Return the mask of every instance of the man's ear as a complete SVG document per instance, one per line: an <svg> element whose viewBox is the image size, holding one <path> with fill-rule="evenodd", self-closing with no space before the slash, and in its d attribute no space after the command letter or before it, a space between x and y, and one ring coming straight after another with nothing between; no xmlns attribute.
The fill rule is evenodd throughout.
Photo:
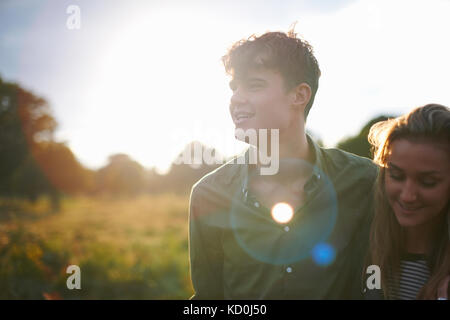
<svg viewBox="0 0 450 320"><path fill-rule="evenodd" d="M304 110L309 102L311 98L312 92L311 87L306 83L302 83L300 84L291 90L293 90L293 99L292 104L293 108L300 109Z"/></svg>

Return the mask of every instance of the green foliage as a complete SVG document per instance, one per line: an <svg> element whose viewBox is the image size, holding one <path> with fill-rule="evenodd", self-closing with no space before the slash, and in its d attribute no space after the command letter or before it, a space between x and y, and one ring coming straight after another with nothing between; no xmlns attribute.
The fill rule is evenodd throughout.
<svg viewBox="0 0 450 320"><path fill-rule="evenodd" d="M87 170L80 165L68 147L61 143L56 143L53 139L53 133L57 126L49 105L44 99L24 89L17 84L4 82L0 77L0 195L13 196L23 196L33 200L37 199L42 194L50 194L55 200L55 206L60 193L72 193L88 189L87 176Z"/></svg>
<svg viewBox="0 0 450 320"><path fill-rule="evenodd" d="M372 158L371 147L368 141L368 136L371 126L376 123L382 121L389 119L387 118L392 118L392 116L381 115L371 120L361 129L360 133L355 136L343 139L337 144L337 148L356 154L363 157Z"/></svg>
<svg viewBox="0 0 450 320"><path fill-rule="evenodd" d="M3 235L3 244L0 248L0 289L0 299L44 299L44 294L61 290L61 284L66 276L62 272L64 266L67 265L67 252L63 251L56 251L37 236L27 233L21 225L18 229L9 231L7 235Z"/></svg>
<svg viewBox="0 0 450 320"><path fill-rule="evenodd" d="M96 175L97 179L97 186L99 192L106 193L104 192L114 195L136 195L144 190L144 168L138 163L125 154L117 154L109 157L109 163L98 171Z"/></svg>
<svg viewBox="0 0 450 320"><path fill-rule="evenodd" d="M3 221L0 227L0 289L0 299L187 299L193 294L189 276L187 221L188 198L167 194L157 196L122 199L64 198L60 214L56 215L50 214L49 203L40 200L35 204L16 200L10 201L0 200L0 217ZM81 290L69 290L66 286L66 280L70 275L66 273L66 268L73 264L79 266L81 271Z"/></svg>

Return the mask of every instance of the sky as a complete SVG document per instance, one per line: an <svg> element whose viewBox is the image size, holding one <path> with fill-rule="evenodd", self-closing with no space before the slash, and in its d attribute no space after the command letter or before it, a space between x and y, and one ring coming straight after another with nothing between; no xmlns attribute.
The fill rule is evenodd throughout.
<svg viewBox="0 0 450 320"><path fill-rule="evenodd" d="M296 32L313 46L322 72L315 101L307 122L307 129L331 148L342 138L356 134L371 119L381 114L401 114L428 103L450 104L449 76L450 72L450 1L446 0L238 1L206 1L30 0L0 0L0 75L4 80L15 82L47 100L59 125L56 134L57 141L65 141L83 165L95 169L106 164L111 153L126 153L146 167L155 167L163 173L187 143L196 139L228 156L242 151L245 145L234 140L234 126L227 110L231 94L221 58L235 41L268 31L286 31L296 21ZM80 9L80 29L69 29L66 23L73 12L66 12L72 4Z"/></svg>

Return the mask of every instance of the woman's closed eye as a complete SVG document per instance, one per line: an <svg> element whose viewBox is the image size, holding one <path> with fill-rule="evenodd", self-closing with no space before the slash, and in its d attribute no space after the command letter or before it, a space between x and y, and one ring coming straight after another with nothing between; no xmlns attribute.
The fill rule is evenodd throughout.
<svg viewBox="0 0 450 320"><path fill-rule="evenodd" d="M421 185L426 188L431 188L435 187L438 183L439 182L437 179L433 178L423 178L419 179L420 186ZM395 170L388 170L389 177L397 181L403 181L405 178L404 174Z"/></svg>
<svg viewBox="0 0 450 320"><path fill-rule="evenodd" d="M421 181L420 179L420 184L427 188L431 188L437 185L439 181L435 179L422 179Z"/></svg>
<svg viewBox="0 0 450 320"><path fill-rule="evenodd" d="M404 175L396 170L390 169L388 169L388 171L389 177L395 180L400 181L404 179Z"/></svg>

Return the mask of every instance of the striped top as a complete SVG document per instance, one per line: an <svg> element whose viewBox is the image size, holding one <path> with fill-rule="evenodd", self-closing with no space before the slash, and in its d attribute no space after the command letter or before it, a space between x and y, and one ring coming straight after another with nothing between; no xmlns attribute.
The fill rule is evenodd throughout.
<svg viewBox="0 0 450 320"><path fill-rule="evenodd" d="M430 276L430 270L427 263L425 255L419 254L412 254L408 253L401 259L399 281L397 285L394 282L392 277L388 277L388 284L393 296L390 298L396 300L415 300L419 292L428 280Z"/></svg>

